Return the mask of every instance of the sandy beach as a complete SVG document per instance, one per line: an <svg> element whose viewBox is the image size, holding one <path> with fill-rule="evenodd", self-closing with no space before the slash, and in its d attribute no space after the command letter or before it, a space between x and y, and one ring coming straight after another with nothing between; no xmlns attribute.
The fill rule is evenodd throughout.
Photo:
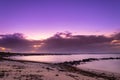
<svg viewBox="0 0 120 80"><path fill-rule="evenodd" d="M3 60L1 61L0 62L0 80L120 80L120 75L118 74L115 76L116 75L112 73L112 78L110 75L106 75L106 72L98 74L100 71L95 72L85 69L88 71L86 71L83 69L80 70L80 69L69 68L68 66L66 67L63 66L65 65L57 65L46 63L29 62L23 61L19 62L21 61L13 61L7 60ZM104 75L102 76L97 76L99 75ZM94 74L91 74L92 73ZM107 77L104 77L105 76Z"/></svg>

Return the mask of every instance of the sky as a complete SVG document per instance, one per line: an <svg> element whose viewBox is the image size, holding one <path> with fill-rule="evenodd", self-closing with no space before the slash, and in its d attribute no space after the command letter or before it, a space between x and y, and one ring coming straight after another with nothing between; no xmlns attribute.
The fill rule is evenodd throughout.
<svg viewBox="0 0 120 80"><path fill-rule="evenodd" d="M120 0L0 0L0 51L23 52L82 52L80 53L85 52L85 53L90 52L120 52L119 47L120 49L120 40L119 36L120 28ZM69 42L71 43L66 43Z"/></svg>

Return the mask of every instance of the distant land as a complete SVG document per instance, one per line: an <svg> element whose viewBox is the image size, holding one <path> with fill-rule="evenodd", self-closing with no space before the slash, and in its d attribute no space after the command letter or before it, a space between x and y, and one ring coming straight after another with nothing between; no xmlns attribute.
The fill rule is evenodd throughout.
<svg viewBox="0 0 120 80"><path fill-rule="evenodd" d="M17 56L18 55L23 56L36 55L71 55L84 54L120 54L120 53L19 53L5 52L0 52L0 56Z"/></svg>

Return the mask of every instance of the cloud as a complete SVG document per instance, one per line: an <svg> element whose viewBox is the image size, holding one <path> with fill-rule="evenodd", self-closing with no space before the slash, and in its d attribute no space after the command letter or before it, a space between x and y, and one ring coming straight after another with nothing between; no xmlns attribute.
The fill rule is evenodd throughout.
<svg viewBox="0 0 120 80"><path fill-rule="evenodd" d="M116 32L118 33L115 33L111 35L114 40L120 40L120 32Z"/></svg>
<svg viewBox="0 0 120 80"><path fill-rule="evenodd" d="M19 52L28 52L32 50L34 48L32 46L38 43L39 43L39 41L35 41L27 40L24 36L23 34L19 33L16 33L12 34L0 35L0 45L2 48L9 49L13 51L17 52L21 51Z"/></svg>
<svg viewBox="0 0 120 80"><path fill-rule="evenodd" d="M57 33L51 37L48 38L43 40L29 40L25 38L23 34L19 33L9 34L4 35L0 35L0 48L1 52L3 50L15 52L47 52L52 53L50 52L54 53L53 52L57 53L58 51L58 53L62 52L73 53L86 53L93 52L95 53L100 52L98 53L103 52L120 52L120 33L116 33L112 35L109 37L107 37L103 35L73 35L72 33L68 32L62 32L64 33L59 32Z"/></svg>
<svg viewBox="0 0 120 80"><path fill-rule="evenodd" d="M112 40L111 36L110 38L109 38L103 35L95 36L97 35L88 35L90 36L84 35L72 35L72 33L68 33L68 32L66 33L58 33L51 37L43 41L44 43L44 45L39 49L42 50L40 49L44 50L48 50L49 53L49 51L52 52L84 52L93 51L91 52L98 50L98 49L101 50L99 47L104 46L102 47L106 46L106 44L110 43Z"/></svg>

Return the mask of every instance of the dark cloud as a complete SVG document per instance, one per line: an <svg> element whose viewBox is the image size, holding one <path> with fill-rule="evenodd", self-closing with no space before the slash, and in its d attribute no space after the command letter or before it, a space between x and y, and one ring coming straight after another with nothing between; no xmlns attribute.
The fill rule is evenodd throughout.
<svg viewBox="0 0 120 80"><path fill-rule="evenodd" d="M39 49L42 50L40 49L48 50L52 52L52 51L55 52L84 52L91 51L95 51L97 50L96 47L99 47L97 48L102 47L100 46L103 45L103 44L106 45L106 43L110 43L112 40L112 38L109 38L102 35L97 36L95 35L91 35L87 36L83 35L72 35L72 33L58 33L54 35L54 36L43 41L45 44ZM102 45L97 45L100 44Z"/></svg>
<svg viewBox="0 0 120 80"><path fill-rule="evenodd" d="M73 34L69 32L65 32L63 33L57 33L53 36L47 39L40 41L39 39L38 41L34 40L29 40L25 38L23 34L17 33L14 34L0 35L0 47L8 48L12 50L14 53L14 51L17 52L47 52L74 52L72 53L77 52L77 53L80 52L87 52L85 53L90 52L120 52L119 47L120 49L120 33L116 33L111 36L112 37L107 37L103 35L73 35Z"/></svg>
<svg viewBox="0 0 120 80"><path fill-rule="evenodd" d="M33 41L25 39L24 35L20 33L14 33L14 34L0 35L1 39L0 37L0 46L6 48L11 49L13 51L18 52L16 51L24 52L28 52L34 48L31 46L35 44L39 42L37 41Z"/></svg>
<svg viewBox="0 0 120 80"><path fill-rule="evenodd" d="M1 39L0 39L0 46L5 47L5 48L9 48L15 51L15 50L17 51L17 50L19 51L19 50L22 50L23 51L24 48L26 49L29 45L28 45L28 41L25 40L22 34L19 33L16 33L12 35L9 34L8 35L0 35L1 36ZM27 47L26 46L27 46ZM25 47L26 47L26 48Z"/></svg>
<svg viewBox="0 0 120 80"><path fill-rule="evenodd" d="M114 33L112 36L112 38L116 40L120 40L120 32L116 32L118 33Z"/></svg>

